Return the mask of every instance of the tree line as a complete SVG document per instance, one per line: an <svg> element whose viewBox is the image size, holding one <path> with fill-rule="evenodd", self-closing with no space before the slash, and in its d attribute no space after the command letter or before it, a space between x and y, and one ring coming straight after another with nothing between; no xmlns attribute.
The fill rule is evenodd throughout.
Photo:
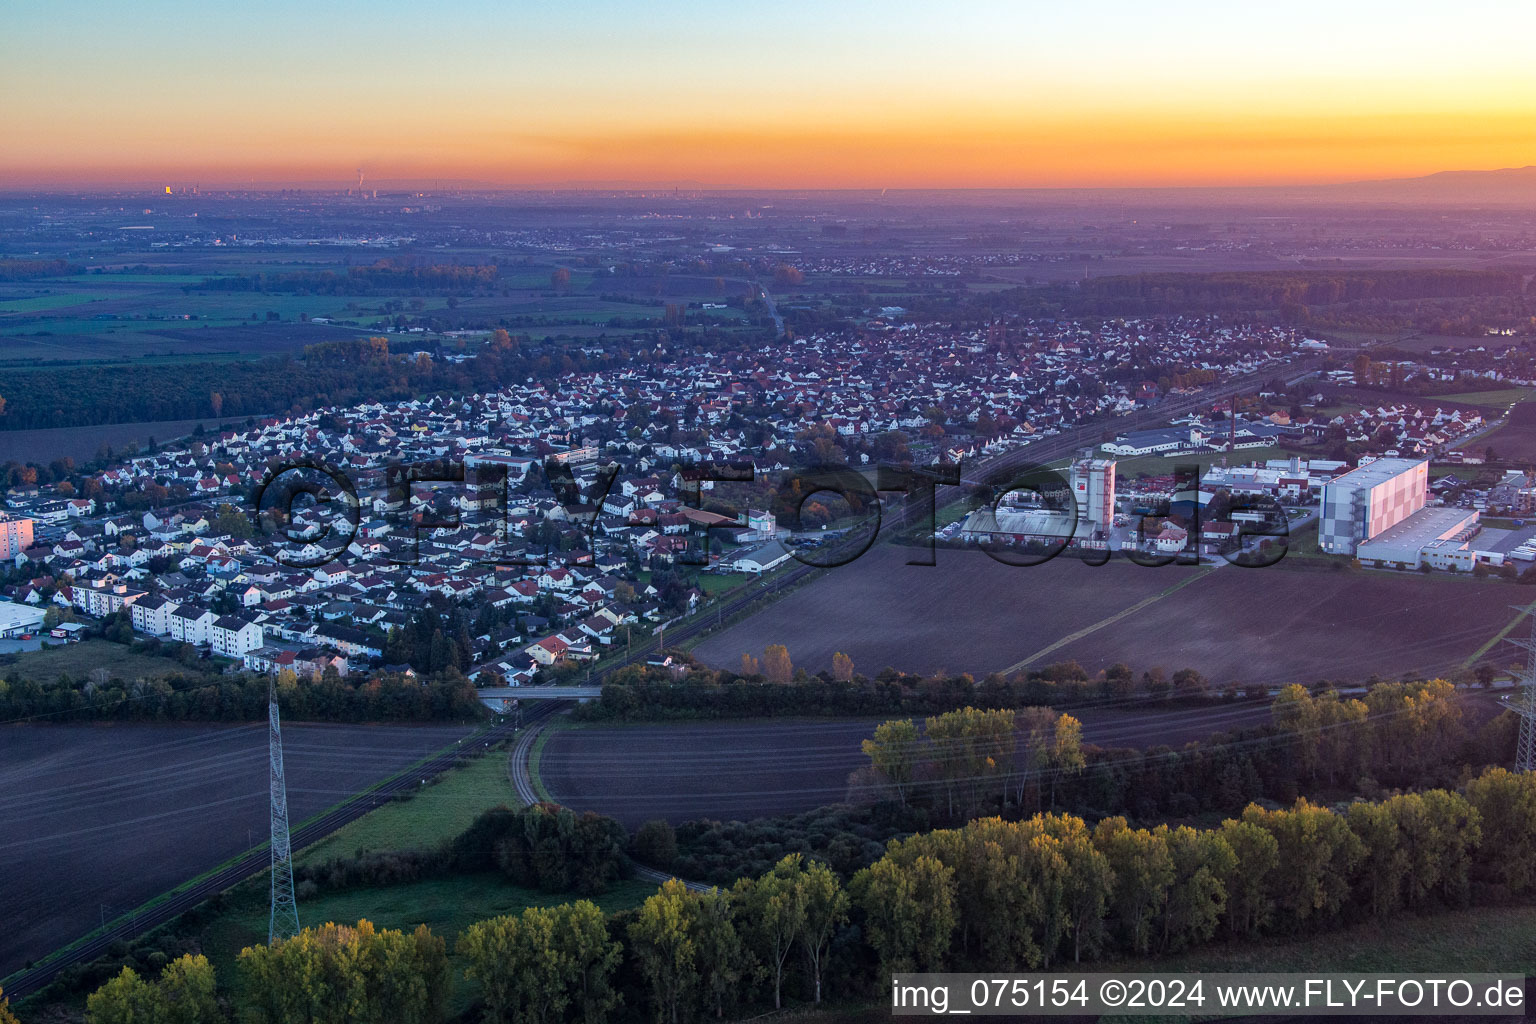
<svg viewBox="0 0 1536 1024"><path fill-rule="evenodd" d="M1187 666L1171 673L1157 665L1138 673L1122 662L1091 675L1074 660L1005 675L993 673L978 681L970 674L922 676L887 667L872 677L856 673L852 660L842 654L834 655L832 670L811 674L796 666L783 644L769 644L762 657L744 654L735 669L712 669L680 652L668 652L685 663L687 671L680 679L668 671L641 665L627 666L610 674L599 699L582 705L574 714L588 721L640 721L825 715L930 714L971 706L993 708L1045 705L1064 708L1125 706L1131 703L1201 702L1268 699L1271 686L1237 681L1218 682Z"/></svg>
<svg viewBox="0 0 1536 1024"><path fill-rule="evenodd" d="M211 277L183 289L189 291L261 292L330 295L367 295L399 292L457 294L495 287L500 270L496 265L454 264L414 265L391 259L382 259L368 266L347 268L345 273L330 271L290 271Z"/></svg>
<svg viewBox="0 0 1536 1024"><path fill-rule="evenodd" d="M1289 803L1304 791L1381 792L1395 787L1452 783L1462 765L1485 766L1512 757L1515 725L1512 715L1500 715L1473 730L1468 728L1454 688L1444 680L1375 684L1360 698L1347 698L1328 688L1314 694L1295 683L1283 689L1271 703L1271 722L1175 747L1104 749L1083 742L1080 721L1050 708L964 708L930 717L919 727L911 718L885 721L862 744L871 778L854 777L854 786L873 784L881 796L922 806L940 820L957 821L985 813L1023 813L1060 805L1095 817L1124 812L1140 818L1232 811L1257 798Z"/></svg>
<svg viewBox="0 0 1536 1024"><path fill-rule="evenodd" d="M1291 687L1271 704L1271 721L1175 747L1103 748L1083 740L1077 719L1048 708L961 710L923 720L899 719L880 724L862 746L870 762L849 776L849 802L755 821L690 820L673 829L673 851L660 859L635 850L640 861L693 879L726 884L742 870L762 870L789 851L817 856L845 878L879 858L885 840L986 814L1019 817L1047 809L1069 811L1092 821L1119 814L1137 821L1238 813L1253 800L1289 805L1300 796L1381 795L1403 786L1456 786L1464 772L1510 759L1518 721L1508 712L1472 728L1465 722L1453 690L1441 680L1414 684L1380 684L1361 699Z"/></svg>
<svg viewBox="0 0 1536 1024"><path fill-rule="evenodd" d="M0 258L0 281L11 282L58 276L65 276L82 273L84 268L78 265L72 265L61 259L39 260L8 258Z"/></svg>
<svg viewBox="0 0 1536 1024"><path fill-rule="evenodd" d="M172 671L162 677L129 681L111 678L103 669L83 678L64 675L49 683L25 678L14 668L0 682L0 721L193 721L228 722L264 720L268 716L269 681L266 676L246 673L214 679L205 674ZM277 690L280 712L285 720L347 722L376 721L465 721L483 717L487 713L473 684L457 672L447 671L417 680L395 673L340 677L332 668L317 679L300 681L288 670L279 676Z"/></svg>
<svg viewBox="0 0 1536 1024"><path fill-rule="evenodd" d="M349 405L367 401L395 401L436 394L466 395L491 391L532 378L545 381L584 371L600 371L650 363L656 354L642 342L618 342L591 354L578 347L543 341L522 343L500 329L486 346L464 361L437 360L424 350L412 358L337 359L335 351L321 348L316 361L295 360L288 354L253 360L137 365L86 365L61 367L28 381L28 387L8 395L0 428L21 429L183 419L300 414L319 407ZM711 329L671 341L667 358L685 358L689 346L721 344L726 334Z"/></svg>
<svg viewBox="0 0 1536 1024"><path fill-rule="evenodd" d="M456 956L486 1024L517 1021L704 1020L751 1008L878 994L891 972L1019 970L1177 952L1215 940L1319 934L1362 916L1384 921L1401 912L1526 902L1536 890L1536 775L1494 768L1453 789L1438 789L1331 808L1300 800L1284 810L1253 804L1214 827L1134 827L1121 815L1090 824L1071 814L1043 813L1015 822L993 817L892 841L879 859L844 883L829 867L796 853L726 889L692 890L672 879L636 909L607 916L586 900L478 921L457 937ZM408 935L363 923L310 928L293 939L240 952L236 1010L255 1024L380 1021L430 1024L444 1019L450 971L445 942L423 927ZM218 998L211 966L201 957L183 957L149 983L128 967L87 1001L89 1024L168 1020L196 1024L225 1021L231 1000Z"/></svg>
<svg viewBox="0 0 1536 1024"><path fill-rule="evenodd" d="M1524 277L1516 271L1413 268L1396 270L1167 272L1095 277L1072 283L1012 289L966 298L970 306L987 313L1012 312L1040 315L1137 316L1176 313L1235 313L1270 309L1292 318L1306 317L1309 307L1350 303L1524 295Z"/></svg>

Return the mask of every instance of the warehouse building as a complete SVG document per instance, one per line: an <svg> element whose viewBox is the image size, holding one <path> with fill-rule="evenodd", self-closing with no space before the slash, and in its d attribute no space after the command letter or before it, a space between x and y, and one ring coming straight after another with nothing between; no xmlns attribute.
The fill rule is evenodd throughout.
<svg viewBox="0 0 1536 1024"><path fill-rule="evenodd" d="M1319 548L1328 554L1355 555L1361 543L1376 538L1423 508L1427 500L1428 459L1379 458L1368 462L1363 459L1358 467L1333 479L1323 487L1320 511L1318 540Z"/></svg>
<svg viewBox="0 0 1536 1024"><path fill-rule="evenodd" d="M1401 569L1415 569L1428 564L1432 569L1470 571L1479 560L1489 564L1502 564L1503 555L1478 551L1471 541L1479 532L1479 513L1475 510L1455 508L1423 508L1399 523L1358 545L1357 556L1363 565Z"/></svg>
<svg viewBox="0 0 1536 1024"><path fill-rule="evenodd" d="M0 601L0 638L12 639L27 634L34 634L42 627L45 615L44 611L27 605Z"/></svg>

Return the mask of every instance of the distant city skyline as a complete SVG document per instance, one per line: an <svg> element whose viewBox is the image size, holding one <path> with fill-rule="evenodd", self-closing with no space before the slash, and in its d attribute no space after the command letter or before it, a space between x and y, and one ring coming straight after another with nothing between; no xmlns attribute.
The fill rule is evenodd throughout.
<svg viewBox="0 0 1536 1024"><path fill-rule="evenodd" d="M1063 5L858 3L727 8L694 3L636 6L601 1L571 9L465 2L428 7L387 0L369 4L300 5L289 0L242 8L159 0L125 6L89 0L71 5L10 4L0 16L1 187L197 182L206 187L354 181L360 166L370 181L465 181L506 186L597 183L757 188L880 188L1271 185L1351 181L1536 164L1536 72L1524 51L1536 25L1536 7L1490 0L1449 5L1298 3L1271 10L1208 3Z"/></svg>

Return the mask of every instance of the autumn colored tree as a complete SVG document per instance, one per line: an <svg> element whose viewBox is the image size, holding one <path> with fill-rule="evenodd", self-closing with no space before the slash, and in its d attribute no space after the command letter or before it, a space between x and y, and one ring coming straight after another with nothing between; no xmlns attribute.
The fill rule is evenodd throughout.
<svg viewBox="0 0 1536 1024"><path fill-rule="evenodd" d="M1298 766L1303 774L1309 777L1315 776L1318 769L1319 717L1314 698L1303 685L1293 683L1282 688L1271 704L1271 718L1280 731L1289 737L1298 760Z"/></svg>
<svg viewBox="0 0 1536 1024"><path fill-rule="evenodd" d="M1270 894L1276 909L1276 921L1285 930L1298 931L1316 921L1330 921L1338 915L1352 892L1353 878L1365 852L1360 839L1351 831L1346 820L1325 807L1316 806L1301 798L1290 810L1267 810L1253 803L1246 808L1241 819L1267 829L1279 845L1276 865L1270 873Z"/></svg>
<svg viewBox="0 0 1536 1024"><path fill-rule="evenodd" d="M1453 906L1465 904L1470 892L1472 851L1480 844L1482 836L1480 814L1462 795L1441 789L1418 793L1401 794L1386 801L1385 806L1396 822L1407 857L1407 870L1404 880L1404 904L1412 908L1420 907L1434 899Z"/></svg>
<svg viewBox="0 0 1536 1024"><path fill-rule="evenodd" d="M125 966L119 974L92 993L87 999L86 1017L88 1024L137 1024L150 1021L157 1008L153 987L142 979L132 968Z"/></svg>
<svg viewBox="0 0 1536 1024"><path fill-rule="evenodd" d="M761 674L761 667L758 659L749 653L745 652L741 655L740 666L738 672L741 677L753 677Z"/></svg>
<svg viewBox="0 0 1536 1024"><path fill-rule="evenodd" d="M765 650L762 666L763 675L770 682L784 684L791 682L794 676L793 664L785 646L781 644L768 645Z"/></svg>
<svg viewBox="0 0 1536 1024"><path fill-rule="evenodd" d="M853 680L854 675L854 665L852 659L847 655L841 652L836 652L832 660L832 676L835 681L846 682Z"/></svg>
<svg viewBox="0 0 1536 1024"><path fill-rule="evenodd" d="M1356 802L1349 807L1347 814L1349 826L1362 843L1364 851L1357 888L1357 900L1378 918L1383 918L1400 908L1407 873L1409 869L1409 853L1404 847L1396 816L1391 809L1382 803Z"/></svg>
<svg viewBox="0 0 1536 1024"><path fill-rule="evenodd" d="M1103 938L1103 924L1109 895L1113 885L1113 872L1108 860L1096 846L1081 819L1068 818L1073 828L1058 836L1066 866L1063 897L1068 920L1067 934L1072 938L1074 963L1080 963L1083 953L1097 953Z"/></svg>
<svg viewBox="0 0 1536 1024"><path fill-rule="evenodd" d="M783 287L792 286L797 286L804 283L804 273L787 263L780 263L775 268L773 278L775 285Z"/></svg>
<svg viewBox="0 0 1536 1024"><path fill-rule="evenodd" d="M1033 784L1036 790L1037 810L1042 802L1047 776L1052 767L1055 722L1056 714L1052 709L1044 707L1030 707L1024 709L1017 717L1024 736L1026 747L1027 771L1017 772L1018 803L1022 806L1029 786Z"/></svg>
<svg viewBox="0 0 1536 1024"><path fill-rule="evenodd" d="M1228 880L1236 868L1236 855L1218 830L1201 831L1185 826L1171 828L1164 824L1153 831L1166 843L1173 866L1173 875L1159 918L1159 945L1163 951L1175 951L1208 941L1215 932L1226 909Z"/></svg>
<svg viewBox="0 0 1536 1024"><path fill-rule="evenodd" d="M1013 772L1018 787L1020 804L1030 781L1036 785L1038 806L1047 791L1050 795L1050 803L1053 810L1058 786L1062 779L1080 774L1086 764L1081 738L1081 722L1068 714L1058 715L1049 708L1035 707L1026 709L1021 716L1027 749L1028 772Z"/></svg>
<svg viewBox="0 0 1536 1024"><path fill-rule="evenodd" d="M571 275L569 269L564 267L557 267L550 275L551 287L557 291L564 291L569 288L571 280Z"/></svg>
<svg viewBox="0 0 1536 1024"><path fill-rule="evenodd" d="M1080 721L1069 714L1062 713L1055 721L1051 740L1050 805L1054 810L1057 784L1064 778L1079 775L1086 767L1086 759L1082 749L1082 729Z"/></svg>

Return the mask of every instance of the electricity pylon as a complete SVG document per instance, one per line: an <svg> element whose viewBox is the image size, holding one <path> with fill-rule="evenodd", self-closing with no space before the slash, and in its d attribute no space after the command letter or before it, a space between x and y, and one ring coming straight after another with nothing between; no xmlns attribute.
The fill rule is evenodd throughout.
<svg viewBox="0 0 1536 1024"><path fill-rule="evenodd" d="M1528 650L1527 667L1516 678L1518 690L1511 702L1511 707L1521 717L1514 770L1522 772L1536 771L1536 609L1530 609L1532 633L1529 639L1514 639L1509 641Z"/></svg>
<svg viewBox="0 0 1536 1024"><path fill-rule="evenodd" d="M276 685L274 681L269 687L269 767L271 838L270 843L271 865L271 904L269 924L269 945L298 935L299 927L294 889L284 767Z"/></svg>

